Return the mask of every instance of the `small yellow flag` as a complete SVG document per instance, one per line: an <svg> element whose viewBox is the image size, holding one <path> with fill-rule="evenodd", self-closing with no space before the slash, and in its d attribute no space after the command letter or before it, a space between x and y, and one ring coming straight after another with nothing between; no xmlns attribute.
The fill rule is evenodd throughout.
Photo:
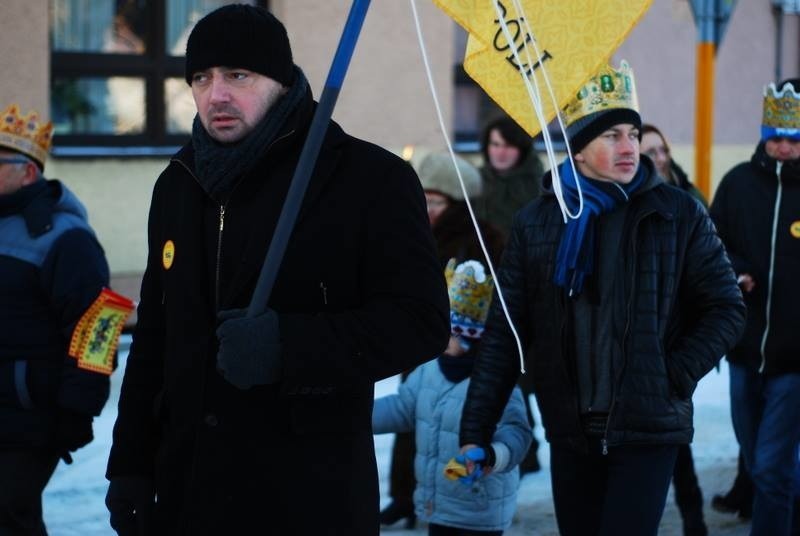
<svg viewBox="0 0 800 536"><path fill-rule="evenodd" d="M516 12L513 0L432 0L444 11L469 32L464 64L465 71L480 85L489 96L533 137L544 128L537 119L521 73L535 78L541 94L542 105L547 123L556 116L540 67L545 67L559 109L563 109L587 80L609 61L610 57L650 6L653 0L519 0L524 15ZM505 22L513 41L506 39L501 20ZM529 27L536 38L537 55ZM518 51L520 62L515 59L514 48Z"/></svg>

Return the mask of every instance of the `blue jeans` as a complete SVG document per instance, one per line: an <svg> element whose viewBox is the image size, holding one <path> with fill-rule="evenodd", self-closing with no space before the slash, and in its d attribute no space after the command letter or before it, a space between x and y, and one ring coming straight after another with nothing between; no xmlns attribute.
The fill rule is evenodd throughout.
<svg viewBox="0 0 800 536"><path fill-rule="evenodd" d="M798 462L798 445L800 441L800 374L786 374L765 378L755 370L740 365L730 364L730 384L732 419L735 433L741 447L746 467L751 475L755 488L751 534L755 536L781 536L790 534L793 504L793 482Z"/></svg>

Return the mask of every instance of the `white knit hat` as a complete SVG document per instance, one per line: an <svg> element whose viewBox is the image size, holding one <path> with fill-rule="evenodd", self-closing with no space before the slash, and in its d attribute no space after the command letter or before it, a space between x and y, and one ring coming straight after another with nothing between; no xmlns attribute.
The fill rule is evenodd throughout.
<svg viewBox="0 0 800 536"><path fill-rule="evenodd" d="M424 190L439 192L455 200L460 201L464 199L463 193L458 181L456 169L449 153L431 153L424 157L418 167L418 175ZM468 195L471 199L478 196L482 193L482 185L480 173L474 166L460 157L455 157Z"/></svg>

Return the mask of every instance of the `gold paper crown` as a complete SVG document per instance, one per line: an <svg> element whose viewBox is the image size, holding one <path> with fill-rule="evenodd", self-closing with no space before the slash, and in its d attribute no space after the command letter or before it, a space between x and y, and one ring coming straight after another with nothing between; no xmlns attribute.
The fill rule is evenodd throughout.
<svg viewBox="0 0 800 536"><path fill-rule="evenodd" d="M791 84L785 84L782 90L778 90L773 82L764 89L762 128L771 132L772 136L767 135L766 139L773 136L780 136L782 130L797 131L800 127L800 87L796 88Z"/></svg>
<svg viewBox="0 0 800 536"><path fill-rule="evenodd" d="M578 120L596 112L614 109L625 108L639 111L638 102L633 72L628 63L622 60L618 71L609 65L604 66L601 71L589 79L579 91L574 99L566 105L563 115L565 124L569 125Z"/></svg>
<svg viewBox="0 0 800 536"><path fill-rule="evenodd" d="M483 265L479 261L471 260L466 261L456 266L456 259L452 258L448 263L445 270L445 277L447 282L450 305L451 331L455 334L476 338L481 335L488 313L494 287L492 278L485 271Z"/></svg>
<svg viewBox="0 0 800 536"><path fill-rule="evenodd" d="M10 104L0 117L0 146L25 154L38 162L42 169L51 145L53 127L52 122L40 123L38 115L35 111L29 111L28 116L22 117L17 104Z"/></svg>

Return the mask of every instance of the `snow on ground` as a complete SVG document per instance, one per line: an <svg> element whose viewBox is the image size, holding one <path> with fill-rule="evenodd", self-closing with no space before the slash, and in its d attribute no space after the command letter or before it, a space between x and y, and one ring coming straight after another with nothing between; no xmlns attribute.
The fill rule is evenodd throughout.
<svg viewBox="0 0 800 536"><path fill-rule="evenodd" d="M127 347L130 339L126 338L122 342L121 365L112 377L111 397L101 416L95 420L95 441L74 454L74 463L70 466L60 463L44 494L44 515L50 536L112 536L104 501L107 484L104 476ZM694 396L696 432L693 453L706 504L705 513L711 535L747 535L750 525L740 522L735 516L719 514L710 509L708 504L712 495L726 491L733 480L738 449L730 422L727 365L723 362L719 373L714 370L702 380ZM519 494L519 508L514 525L505 534L509 536L548 536L557 534L549 486L549 448L543 440L541 427L537 426L536 433L540 440L539 457L544 470L524 477ZM388 504L388 477L393 435L377 435L375 441L381 492L381 506ZM659 535L676 536L681 534L680 518L670 493ZM389 526L381 534L396 536L417 536L428 533L426 527L419 526L412 532ZM375 389L377 397L396 392L398 377L378 382Z"/></svg>

